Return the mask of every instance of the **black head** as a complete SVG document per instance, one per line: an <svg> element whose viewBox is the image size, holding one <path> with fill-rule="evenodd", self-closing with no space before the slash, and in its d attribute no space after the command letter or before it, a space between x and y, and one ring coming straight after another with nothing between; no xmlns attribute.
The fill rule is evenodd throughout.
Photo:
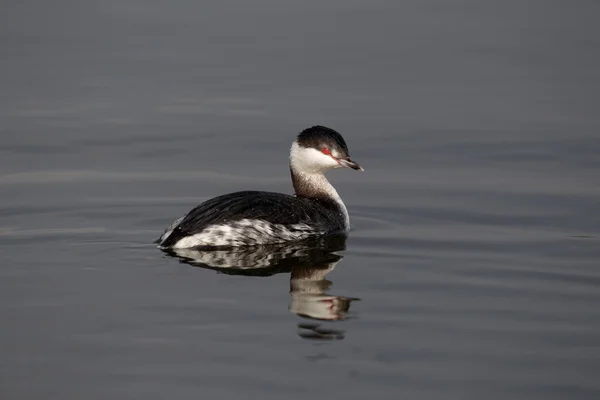
<svg viewBox="0 0 600 400"><path fill-rule="evenodd" d="M299 146L307 148L313 148L320 151L324 148L327 148L338 153L340 157L349 157L349 151L346 143L342 136L336 131L327 127L317 125L306 129L299 134L297 138L297 142Z"/></svg>

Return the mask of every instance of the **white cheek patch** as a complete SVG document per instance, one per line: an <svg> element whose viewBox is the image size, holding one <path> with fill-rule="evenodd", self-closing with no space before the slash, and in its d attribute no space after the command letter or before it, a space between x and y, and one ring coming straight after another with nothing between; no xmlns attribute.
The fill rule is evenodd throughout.
<svg viewBox="0 0 600 400"><path fill-rule="evenodd" d="M310 173L322 173L330 169L340 167L339 163L329 155L324 154L319 150L312 148L305 148L300 146L294 142L290 152L290 163L293 169L299 172Z"/></svg>

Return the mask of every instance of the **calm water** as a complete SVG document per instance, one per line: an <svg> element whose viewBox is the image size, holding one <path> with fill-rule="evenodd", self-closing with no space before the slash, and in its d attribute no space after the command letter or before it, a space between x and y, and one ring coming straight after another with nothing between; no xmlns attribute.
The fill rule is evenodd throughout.
<svg viewBox="0 0 600 400"><path fill-rule="evenodd" d="M599 3L591 1L331 1L306 4L273 1L231 2L111 0L103 1L3 2L0 10L0 398L4 399L238 399L363 398L392 399L600 399L600 115ZM350 209L353 225L350 238L326 245L336 253L309 246L250 254L184 254L182 259L160 252L151 243L172 220L207 198L244 188L290 192L286 153L296 132L318 122L340 131L366 172L334 171L328 174ZM235 263L244 269L219 273L214 268Z"/></svg>

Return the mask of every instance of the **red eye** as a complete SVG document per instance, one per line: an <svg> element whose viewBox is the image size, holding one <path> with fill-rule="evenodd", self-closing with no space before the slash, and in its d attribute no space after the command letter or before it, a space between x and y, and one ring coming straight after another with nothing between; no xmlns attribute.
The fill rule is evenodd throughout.
<svg viewBox="0 0 600 400"><path fill-rule="evenodd" d="M331 153L330 149L323 147L325 148L321 148L323 149L321 150L323 154L327 155L331 155Z"/></svg>

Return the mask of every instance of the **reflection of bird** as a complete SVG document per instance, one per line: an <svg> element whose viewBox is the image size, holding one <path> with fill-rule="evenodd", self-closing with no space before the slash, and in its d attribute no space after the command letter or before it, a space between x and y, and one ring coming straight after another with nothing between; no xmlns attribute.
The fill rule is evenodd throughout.
<svg viewBox="0 0 600 400"><path fill-rule="evenodd" d="M301 241L268 245L207 250L197 249L163 249L166 253L178 258L181 262L204 268L216 270L222 273L234 275L269 276L279 273L290 272L299 267L306 267L316 269L322 269L324 265L337 262L343 257L335 252L345 250L346 235L334 235L324 237L311 238Z"/></svg>
<svg viewBox="0 0 600 400"><path fill-rule="evenodd" d="M310 239L298 242L282 243L276 245L233 248L224 250L175 249L165 250L166 253L177 258L183 263L232 275L269 276L280 273L291 273L290 284L291 302L288 310L302 317L317 320L342 320L347 318L351 302L358 299L349 297L330 295L325 293L333 283L325 278L341 260L342 256L335 252L345 250L346 235L337 235ZM301 337L314 339L333 338L343 338L344 331L319 328L319 325L310 325L311 333L300 333ZM308 324L300 324L300 328L308 328Z"/></svg>
<svg viewBox="0 0 600 400"><path fill-rule="evenodd" d="M351 301L356 300L356 298L328 295L324 292L332 285L331 281L325 279L326 275L335 268L337 261L323 266L323 268L305 267L301 266L294 269L291 274L290 287L290 293L292 297L292 301L290 305L290 311L304 317L319 320L341 320L347 318Z"/></svg>
<svg viewBox="0 0 600 400"><path fill-rule="evenodd" d="M349 216L346 207L335 189L325 177L325 172L331 169L345 167L357 170L364 170L350 158L348 147L340 134L332 129L321 126L315 126L300 133L292 145L290 153L290 167L295 196L279 193L256 191L245 191L227 194L209 200L192 209L188 214L172 223L156 241L162 249L207 248L225 248L260 245L295 241L317 236L348 232L350 228Z"/></svg>

